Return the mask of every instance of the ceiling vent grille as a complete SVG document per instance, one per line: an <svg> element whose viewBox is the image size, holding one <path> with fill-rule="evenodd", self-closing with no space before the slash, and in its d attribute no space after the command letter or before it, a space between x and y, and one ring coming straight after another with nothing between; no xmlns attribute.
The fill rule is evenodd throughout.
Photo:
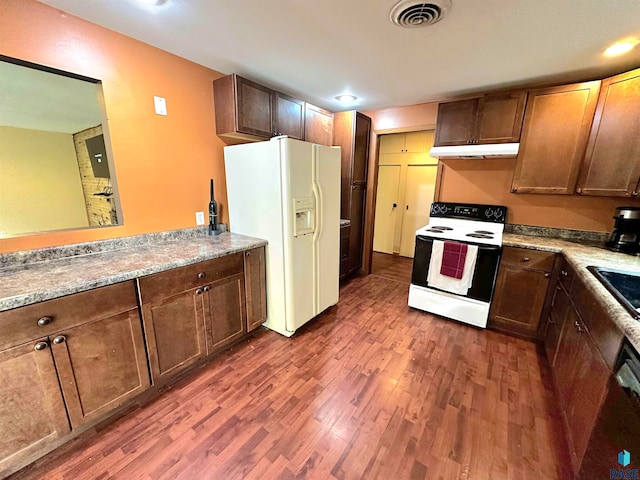
<svg viewBox="0 0 640 480"><path fill-rule="evenodd" d="M434 24L441 20L448 12L451 7L451 0L433 0L429 2L417 2L414 0L402 0L391 9L390 18L393 23L399 26L409 28L413 28L426 26Z"/></svg>

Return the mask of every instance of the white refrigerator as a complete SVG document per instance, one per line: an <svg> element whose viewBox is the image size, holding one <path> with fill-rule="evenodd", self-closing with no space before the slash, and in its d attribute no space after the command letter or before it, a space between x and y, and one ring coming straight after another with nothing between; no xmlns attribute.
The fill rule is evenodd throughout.
<svg viewBox="0 0 640 480"><path fill-rule="evenodd" d="M339 147L328 147L283 137L276 137L268 141L224 147L230 232L262 238L268 241L266 249L267 319L265 326L285 336L292 336L298 328L339 301L339 249L341 160Z"/></svg>

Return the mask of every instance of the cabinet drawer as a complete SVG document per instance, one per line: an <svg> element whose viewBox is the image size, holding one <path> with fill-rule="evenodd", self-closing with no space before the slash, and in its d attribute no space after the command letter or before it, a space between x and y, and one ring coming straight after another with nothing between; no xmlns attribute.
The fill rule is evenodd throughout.
<svg viewBox="0 0 640 480"><path fill-rule="evenodd" d="M501 263L530 269L543 270L549 272L552 270L555 257L555 253L527 249L508 247L503 248Z"/></svg>
<svg viewBox="0 0 640 480"><path fill-rule="evenodd" d="M153 302L190 289L209 284L218 280L243 272L243 253L234 254L174 269L143 277L138 279L142 304Z"/></svg>
<svg viewBox="0 0 640 480"><path fill-rule="evenodd" d="M0 313L0 328L5 334L0 337L0 350L47 336L78 325L126 311L137 307L135 288L133 280L34 304L6 311Z"/></svg>

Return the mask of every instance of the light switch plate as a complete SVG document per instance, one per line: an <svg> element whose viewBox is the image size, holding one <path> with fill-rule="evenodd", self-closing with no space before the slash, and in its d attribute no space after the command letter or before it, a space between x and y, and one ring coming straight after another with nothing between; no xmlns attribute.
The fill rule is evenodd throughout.
<svg viewBox="0 0 640 480"><path fill-rule="evenodd" d="M195 213L196 217L196 224L200 226L205 224L204 214L205 213L201 211Z"/></svg>
<svg viewBox="0 0 640 480"><path fill-rule="evenodd" d="M163 115L166 116L167 114L166 99L162 97L154 96L155 113L159 115Z"/></svg>

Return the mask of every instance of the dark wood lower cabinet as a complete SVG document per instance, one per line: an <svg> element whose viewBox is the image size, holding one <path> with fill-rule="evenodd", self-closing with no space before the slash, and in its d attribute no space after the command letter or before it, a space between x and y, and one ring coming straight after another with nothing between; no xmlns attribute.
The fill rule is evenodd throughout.
<svg viewBox="0 0 640 480"><path fill-rule="evenodd" d="M244 274L246 301L247 331L250 332L258 328L267 320L266 277L265 249L261 247L259 248L250 250L244 253Z"/></svg>
<svg viewBox="0 0 640 480"><path fill-rule="evenodd" d="M203 308L205 315L205 325L207 354L211 354L234 342L246 333L247 329L246 323L244 274L238 274L215 283L204 287L203 302Z"/></svg>
<svg viewBox="0 0 640 480"><path fill-rule="evenodd" d="M72 427L77 427L98 417L124 403L149 387L150 382L140 320L137 309L92 322L64 331L52 337L51 346L61 386Z"/></svg>
<svg viewBox="0 0 640 480"><path fill-rule="evenodd" d="M51 444L71 431L65 408L48 339L44 338L0 352L0 423L2 430L0 437L0 478L4 478L7 469Z"/></svg>
<svg viewBox="0 0 640 480"><path fill-rule="evenodd" d="M547 323L545 339L545 347L552 370L556 391L570 451L572 468L575 474L579 472L598 415L601 410L613 372L606 359L610 354L609 350L619 350L623 337L620 331L611 333L610 319L606 317L603 309L592 307L590 295L586 295L587 289L566 263L562 268L562 278L573 278L572 282L557 282ZM618 344L617 348L611 344L614 340L602 342L599 332L603 330L606 325L607 337L617 339ZM607 345L604 353L598 345ZM565 285L572 286L569 293ZM574 292L582 292L579 296Z"/></svg>
<svg viewBox="0 0 640 480"><path fill-rule="evenodd" d="M488 324L492 328L532 339L536 338L538 334L541 316L546 303L547 295L556 255L552 253L509 247L504 247L495 287Z"/></svg>
<svg viewBox="0 0 640 480"><path fill-rule="evenodd" d="M200 288L183 292L149 304L142 304L143 323L145 327L147 348L153 383L158 385L195 363L206 355L206 349L204 329L204 316L201 297L204 291Z"/></svg>
<svg viewBox="0 0 640 480"><path fill-rule="evenodd" d="M349 273L350 235L350 225L345 225L340 227L340 268L339 272L340 278L345 277Z"/></svg>

